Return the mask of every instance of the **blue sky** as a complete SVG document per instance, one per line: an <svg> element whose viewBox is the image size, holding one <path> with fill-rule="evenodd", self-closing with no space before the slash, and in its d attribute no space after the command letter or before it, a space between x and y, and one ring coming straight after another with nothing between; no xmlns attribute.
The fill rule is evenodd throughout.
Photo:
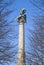
<svg viewBox="0 0 44 65"><path fill-rule="evenodd" d="M35 0L35 1L34 0L15 0L13 4L9 9L13 9L14 11L12 14L8 16L7 20L8 19L8 22L12 20L14 22L10 23L10 26L13 26L11 28L13 32L12 34L14 36L15 35L14 33L15 33L16 30L18 32L18 23L17 20L15 20L16 17L19 16L20 13L20 11L22 8L26 8L26 16L27 18L26 18L26 23L25 23L25 46L26 46L26 50L28 50L28 38L27 38L28 35L27 35L28 34L28 29L32 29L33 30L33 25L35 24L33 23L34 16L40 16L40 15L44 15L42 10L43 10L43 8L41 9L41 6L39 6L41 2L40 2L40 0ZM16 39L13 39L11 40L11 39L9 39L11 43L11 44L18 43L18 39L16 40ZM32 48L29 45L30 49ZM38 9L37 7L39 7ZM15 25L17 25L16 27ZM11 36L11 34L9 34ZM11 65L13 65L12 63ZM6 1L9 1L9 0ZM35 4L32 4L35 3ZM31 2L31 1L33 1ZM35 5L35 4L37 4ZM38 5L36 6L36 5ZM40 3L39 2L40 2ZM41 12L41 13L40 13Z"/></svg>
<svg viewBox="0 0 44 65"><path fill-rule="evenodd" d="M38 16L43 15L43 11L42 10L44 9L41 9L41 6L39 6L41 2L39 1L41 0L35 0L37 2L35 3L34 0L19 0L15 0L13 6L11 7L15 10L14 13L11 14L11 15L13 18L12 19L16 18L18 15L19 17L20 11L22 8L26 8L26 14L27 18L25 19L27 19L25 25L25 47L27 52L28 48L28 46L31 50L30 44L32 43L28 43L28 37L27 39L28 33L28 29L32 29L33 31L33 27L34 23L33 22L34 16ZM18 30L18 26L16 26L17 32ZM14 23L15 25L15 21L17 25L18 24L15 20ZM36 6L33 4L34 2L37 6ZM16 42L19 43L18 42L18 38ZM11 42L15 42L16 41L13 41ZM31 3L31 1L32 1L32 2ZM40 2L40 3L39 4L39 2ZM37 8L38 7L40 8ZM41 13L40 14L40 12L41 12ZM10 19L11 21L11 18Z"/></svg>
<svg viewBox="0 0 44 65"><path fill-rule="evenodd" d="M43 11L41 11L41 6L39 6L41 2L40 2L40 0L37 1L37 0L35 0L36 2L34 2L34 0L15 0L13 5L13 9L16 9L13 14L12 14L13 18L16 18L17 16L19 16L20 13L20 11L22 8L26 8L26 16L28 17L26 18L27 19L25 24L25 42L28 43L26 41L27 40L27 33L28 33L28 29L33 29L33 19L34 19L34 16L39 16L43 14ZM39 8L36 7L34 4L32 4L32 2L35 3ZM17 26L16 29L17 29ZM31 2L31 1L33 1ZM40 13L40 12L42 12Z"/></svg>

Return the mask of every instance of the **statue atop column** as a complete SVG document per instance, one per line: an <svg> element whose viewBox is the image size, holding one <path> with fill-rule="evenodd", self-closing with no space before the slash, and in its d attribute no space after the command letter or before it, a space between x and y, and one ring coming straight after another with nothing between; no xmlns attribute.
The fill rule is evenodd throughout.
<svg viewBox="0 0 44 65"><path fill-rule="evenodd" d="M18 20L21 20L19 19L24 18L26 22L26 13L25 15L26 9L24 7L21 11L19 17L18 15Z"/></svg>
<svg viewBox="0 0 44 65"><path fill-rule="evenodd" d="M26 11L26 10L27 9L23 8L20 13L20 15L24 15Z"/></svg>

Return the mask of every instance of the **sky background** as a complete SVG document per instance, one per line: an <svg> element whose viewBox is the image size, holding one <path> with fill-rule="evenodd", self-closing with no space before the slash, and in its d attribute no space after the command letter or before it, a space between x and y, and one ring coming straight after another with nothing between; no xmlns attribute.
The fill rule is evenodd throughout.
<svg viewBox="0 0 44 65"><path fill-rule="evenodd" d="M15 11L7 17L8 22L10 22L12 19L12 22L8 25L10 25L13 32L14 33L8 33L10 34L6 36L8 37L9 35L12 39L12 40L8 38L8 40L12 43L10 44L14 44L13 45L17 43L18 45L18 36L16 36L17 38L16 40L15 37L12 37L16 35L15 34L17 35L19 29L18 26L19 28L18 24L19 25L16 19L16 17L18 17L22 8L25 8L26 10L26 17L25 30L25 48L27 52L29 46L31 50L31 48L30 45L27 45L31 43L28 42L28 38L26 37L28 37L28 33L29 33L28 29L32 29L33 31L34 27L33 29L34 22L33 21L35 20L32 20L36 17L34 16L39 16L44 15L43 10L44 12L43 5L40 5L44 2L41 3L41 0L12 0L14 1L13 5L10 5L12 6L7 8L12 9ZM3 2L9 2L11 0L6 0ZM15 65L13 62L11 65ZM7 26L7 28L8 28L8 27ZM17 33L16 34L16 32L17 32Z"/></svg>
<svg viewBox="0 0 44 65"><path fill-rule="evenodd" d="M13 25L17 25L17 26L12 26L16 28L15 29L13 29L18 31L18 27L18 23L16 19L15 21L16 17L18 17L22 8L26 8L26 17L25 30L25 39L26 47L28 45L27 40L28 40L27 36L28 32L28 29L33 29L34 21L33 23L33 18L34 20L35 16L39 17L38 16L44 15L43 12L44 8L43 10L43 4L42 6L40 5L44 2L41 3L41 0L36 1L38 0L33 1L35 0L15 0L11 8L15 11L10 15L9 19L10 18L9 20L13 19L12 20L15 22L11 24ZM13 42L14 42L14 41L13 40Z"/></svg>

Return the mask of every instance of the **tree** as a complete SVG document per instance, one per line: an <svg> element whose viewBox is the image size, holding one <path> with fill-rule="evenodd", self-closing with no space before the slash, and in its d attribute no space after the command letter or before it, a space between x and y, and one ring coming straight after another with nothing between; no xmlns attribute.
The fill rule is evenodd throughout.
<svg viewBox="0 0 44 65"><path fill-rule="evenodd" d="M13 61L15 57L16 51L15 51L14 47L15 49L16 48L15 45L11 45L10 41L8 40L13 38L11 38L11 34L9 34L9 32L13 33L12 32L10 25L9 24L13 21L8 22L7 17L14 11L9 9L9 8L13 3L14 1L13 0L9 0L9 2L4 0L0 0L0 64L2 65L6 65L6 62L8 65L8 63ZM13 51L12 49L14 49Z"/></svg>
<svg viewBox="0 0 44 65"><path fill-rule="evenodd" d="M29 37L28 37L31 43L31 47L32 51L30 53L28 50L27 55L28 53L27 58L27 60L30 65L44 65L44 16L38 16L40 17L36 17L34 20L35 25L34 26L34 30L29 30L30 34L29 32ZM29 58L28 59L28 57L29 57Z"/></svg>

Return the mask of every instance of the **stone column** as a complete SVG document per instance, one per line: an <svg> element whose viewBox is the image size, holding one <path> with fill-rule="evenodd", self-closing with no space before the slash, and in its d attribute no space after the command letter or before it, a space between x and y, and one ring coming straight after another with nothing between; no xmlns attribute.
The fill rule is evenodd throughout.
<svg viewBox="0 0 44 65"><path fill-rule="evenodd" d="M18 51L18 61L17 65L25 65L25 42L24 31L24 27L25 19L25 15L21 15L18 17L19 25L19 38Z"/></svg>

